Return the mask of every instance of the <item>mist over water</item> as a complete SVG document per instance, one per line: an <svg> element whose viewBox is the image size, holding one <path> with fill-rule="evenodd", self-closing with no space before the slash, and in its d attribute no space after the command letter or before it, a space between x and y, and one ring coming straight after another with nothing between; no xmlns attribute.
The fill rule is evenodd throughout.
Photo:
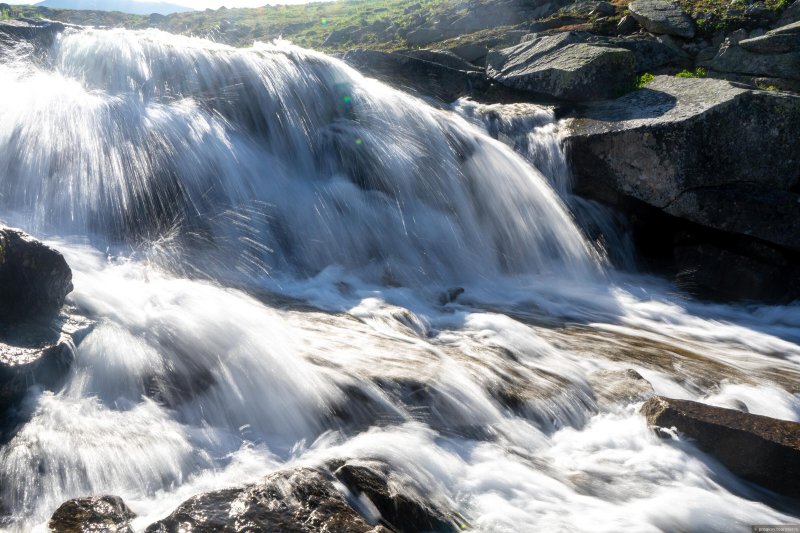
<svg viewBox="0 0 800 533"><path fill-rule="evenodd" d="M0 499L11 517L4 526L16 532L42 527L55 509L68 498L98 494L120 494L139 516L134 525L142 529L196 493L246 483L285 466L322 465L331 458L379 458L454 506L477 531L746 531L749 525L793 521L759 492L686 444L661 441L647 429L634 401L605 402L597 371L636 369L662 394L729 406L743 401L753 413L800 421L800 307L734 307L689 301L661 280L615 270L612 264L633 266L632 253L602 208L572 196L555 120L548 109L493 108L464 101L445 111L362 76L335 59L281 42L241 50L153 31L87 30L63 34L44 58L22 50L0 59L0 205L4 220L41 237L64 253L75 274L70 306L97 324L75 350L75 361L63 390L31 390L23 406L30 418L0 450Z"/></svg>

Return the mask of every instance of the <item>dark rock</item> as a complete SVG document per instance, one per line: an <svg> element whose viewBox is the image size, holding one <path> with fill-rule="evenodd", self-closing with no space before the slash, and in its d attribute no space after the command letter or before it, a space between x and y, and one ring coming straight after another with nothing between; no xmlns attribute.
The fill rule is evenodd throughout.
<svg viewBox="0 0 800 533"><path fill-rule="evenodd" d="M800 196L795 191L800 180L800 135L800 97L775 92L752 90L721 80L659 76L645 87L615 101L588 105L574 112L568 126L571 130L564 141L578 194L630 211L630 201L640 202L667 218L637 217L637 245L644 243L643 253L653 254L655 243L663 243L663 250L654 254L678 272L680 284L691 292L725 298L788 300L798 294ZM679 243L666 229L687 227L700 237ZM729 260L731 276L719 274L727 268Z"/></svg>
<svg viewBox="0 0 800 533"><path fill-rule="evenodd" d="M684 400L678 400L661 397L654 397L644 404L641 411L650 425L663 428L675 428L681 433L693 440L697 447L714 457L735 474L779 493L794 497L800 496L800 486L797 482L800 477L800 424Z"/></svg>
<svg viewBox="0 0 800 533"><path fill-rule="evenodd" d="M694 37L695 31L694 22L681 8L677 3L661 0L636 0L628 5L630 12L640 25L652 33L674 35L679 37L688 38Z"/></svg>
<svg viewBox="0 0 800 533"><path fill-rule="evenodd" d="M690 233L678 235L673 252L675 267L677 271L676 282L681 288L701 298L726 301L733 300L754 300L789 301L800 295L800 277L798 273L798 262L787 260L780 251L756 241L733 243L724 239L716 240L698 239Z"/></svg>
<svg viewBox="0 0 800 533"><path fill-rule="evenodd" d="M428 500L425 489L412 480L393 474L385 463L374 461L336 461L329 466L336 473L308 468L297 468L273 473L258 483L244 487L211 492L193 497L182 504L168 517L148 527L147 533L190 531L197 533L224 532L274 531L304 533L324 531L332 533L376 533L430 531L457 532L464 523L458 514Z"/></svg>
<svg viewBox="0 0 800 533"><path fill-rule="evenodd" d="M0 228L0 319L8 322L21 321L33 317L50 317L58 314L67 296L72 290L72 273L63 256L58 252L18 230L7 228Z"/></svg>
<svg viewBox="0 0 800 533"><path fill-rule="evenodd" d="M52 390L61 384L73 360L72 346L79 343L90 331L93 324L88 320L78 317L65 316L51 322L32 322L12 325L4 324L0 329L0 414L7 415L7 411L13 408L31 386L36 385Z"/></svg>
<svg viewBox="0 0 800 533"><path fill-rule="evenodd" d="M745 183L720 186L689 189L683 192L663 210L667 213L705 226L732 233L750 236L796 252L800 252L800 195L787 191L771 189Z"/></svg>
<svg viewBox="0 0 800 533"><path fill-rule="evenodd" d="M320 471L306 468L275 472L258 483L244 487L211 492L196 496L183 503L168 517L148 527L147 533L177 533L182 530L197 533L223 532L228 533L264 531L303 533L315 533L321 531L333 533L389 533L388 529L380 525L372 525L349 504L342 493L334 485L331 477Z"/></svg>
<svg viewBox="0 0 800 533"><path fill-rule="evenodd" d="M747 30L740 28L728 34L727 38L730 43L736 44L743 40L748 38L748 34Z"/></svg>
<svg viewBox="0 0 800 533"><path fill-rule="evenodd" d="M800 33L800 21L785 25L777 27L774 29L769 31L768 34L772 35L791 34L795 34Z"/></svg>
<svg viewBox="0 0 800 533"><path fill-rule="evenodd" d="M794 22L800 21L800 0L795 0L788 8L784 10L779 21L777 22L776 27L785 26Z"/></svg>
<svg viewBox="0 0 800 533"><path fill-rule="evenodd" d="M617 26L617 35L627 35L632 34L638 31L640 27L639 23L636 20L632 15L624 15L620 20Z"/></svg>
<svg viewBox="0 0 800 533"><path fill-rule="evenodd" d="M49 522L50 530L60 533L133 533L129 522L136 516L126 505L121 498L114 496L102 496L76 499L65 502L55 512Z"/></svg>
<svg viewBox="0 0 800 533"><path fill-rule="evenodd" d="M37 44L43 48L48 47L52 45L57 35L68 27L74 27L58 22L51 21L44 19L33 19L22 18L12 20L0 21L0 41L18 41L22 40Z"/></svg>
<svg viewBox="0 0 800 533"><path fill-rule="evenodd" d="M768 34L763 36L742 40L738 43L740 47L749 52L760 54L780 54L790 52L796 52L800 51L800 34L776 34L772 35Z"/></svg>
<svg viewBox="0 0 800 533"><path fill-rule="evenodd" d="M399 88L408 90L449 103L463 96L470 96L477 99L501 100L514 96L513 91L493 82L482 72L460 70L400 53L389 53L367 50L352 50L343 55L343 60L363 73L386 81Z"/></svg>
<svg viewBox="0 0 800 533"><path fill-rule="evenodd" d="M421 531L434 531L440 533L456 533L467 525L458 514L442 505L438 506L430 503L430 497L420 485L408 479L401 479L392 474L387 464L376 461L355 461L351 460L335 469L334 476L346 486L356 498L366 497L380 514L381 522L391 530L400 533L413 533ZM395 486L402 486L402 491L392 490Z"/></svg>
<svg viewBox="0 0 800 533"><path fill-rule="evenodd" d="M511 48L490 52L487 58L487 72L490 77L511 88L547 95L566 100L593 100L616 97L632 85L635 72L635 57L629 50L581 42L585 37L573 31L554 35L540 36Z"/></svg>

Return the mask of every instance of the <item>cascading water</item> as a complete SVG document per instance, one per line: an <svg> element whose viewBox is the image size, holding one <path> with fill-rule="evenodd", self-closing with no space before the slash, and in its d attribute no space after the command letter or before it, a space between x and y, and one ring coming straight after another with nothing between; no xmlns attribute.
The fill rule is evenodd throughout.
<svg viewBox="0 0 800 533"><path fill-rule="evenodd" d="M57 392L30 390L24 408L31 417L0 450L0 497L10 530L40 529L57 506L71 497L118 493L137 513L140 528L168 514L182 500L199 492L252 481L276 469L338 458L380 458L452 504L479 531L589 530L596 531L718 530L791 520L784 512L759 502L753 489L686 448L667 444L651 434L631 403L604 404L594 375L599 371L635 368L661 393L724 405L742 400L752 412L800 421L800 310L795 306L746 309L682 301L656 280L613 273L576 224L557 149L542 174L476 124L367 79L334 59L280 42L241 50L157 32L83 30L63 34L44 58L27 53L7 54L0 65L0 199L5 220L48 239L65 254L74 272L73 310L97 322L79 346L65 386ZM441 292L460 285L466 292L454 303L440 298ZM546 115L539 126L557 127ZM403 393L414 386L426 394Z"/></svg>

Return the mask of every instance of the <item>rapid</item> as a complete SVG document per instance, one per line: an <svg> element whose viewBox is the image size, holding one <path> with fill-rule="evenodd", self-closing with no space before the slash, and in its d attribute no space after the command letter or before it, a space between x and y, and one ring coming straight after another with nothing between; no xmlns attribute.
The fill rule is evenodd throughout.
<svg viewBox="0 0 800 533"><path fill-rule="evenodd" d="M8 531L46 530L47 519L65 499L96 494L119 494L138 515L133 526L142 529L197 493L250 482L283 467L323 464L333 458L379 458L457 509L475 531L749 531L749 524L793 523L795 518L684 442L668 442L651 433L637 410L643 399L609 393L608 377L633 368L660 394L730 407L742 401L751 412L800 422L800 306L721 305L692 300L664 280L635 272L633 252L602 207L571 195L557 119L545 108L481 105L464 100L445 110L361 75L337 59L280 41L242 49L156 31L66 30L44 55L23 48L0 59L0 219L46 240L65 255L75 277L69 311L93 320L94 328L78 345L67 382L59 391L30 390L23 406L30 417L0 449L0 498Z"/></svg>

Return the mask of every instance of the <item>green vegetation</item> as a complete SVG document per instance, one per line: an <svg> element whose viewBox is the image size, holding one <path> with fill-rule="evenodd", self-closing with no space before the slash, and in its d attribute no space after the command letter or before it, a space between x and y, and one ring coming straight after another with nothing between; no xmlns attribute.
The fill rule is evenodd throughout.
<svg viewBox="0 0 800 533"><path fill-rule="evenodd" d="M707 75L707 70L701 67L697 67L694 71L684 70L675 74L675 77L682 78L705 78Z"/></svg>
<svg viewBox="0 0 800 533"><path fill-rule="evenodd" d="M640 89L644 87L654 79L656 75L649 73L645 73L637 77L635 84L635 89Z"/></svg>

